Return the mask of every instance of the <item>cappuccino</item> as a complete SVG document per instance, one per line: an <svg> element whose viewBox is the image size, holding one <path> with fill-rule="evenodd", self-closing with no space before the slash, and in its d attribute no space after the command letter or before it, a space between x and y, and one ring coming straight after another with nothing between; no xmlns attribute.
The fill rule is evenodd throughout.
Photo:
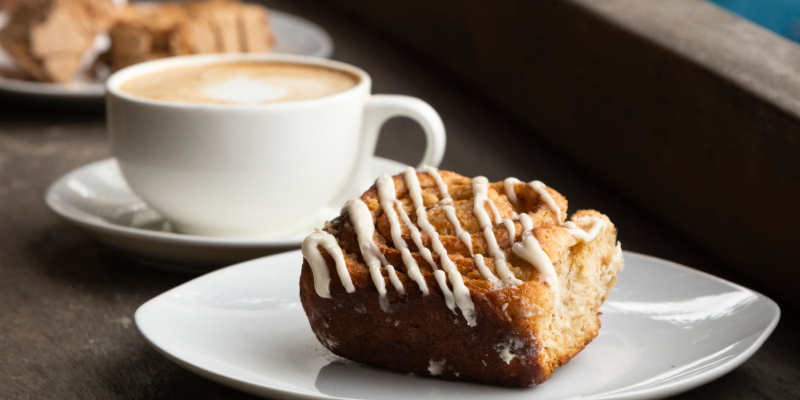
<svg viewBox="0 0 800 400"><path fill-rule="evenodd" d="M131 79L120 86L120 91L136 96L163 101L185 103L236 104L248 105L287 102L320 98L346 91L356 86L360 79L356 76L347 72L319 66L281 62L236 62L163 70Z"/></svg>

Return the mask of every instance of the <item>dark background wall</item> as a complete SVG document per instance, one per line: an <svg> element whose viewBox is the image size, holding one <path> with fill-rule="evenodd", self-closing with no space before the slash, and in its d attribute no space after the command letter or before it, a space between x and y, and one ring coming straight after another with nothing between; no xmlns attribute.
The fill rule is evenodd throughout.
<svg viewBox="0 0 800 400"><path fill-rule="evenodd" d="M442 0L409 0L401 3L360 0L327 0L425 56L479 91L540 134L575 161L684 234L711 251L771 295L800 308L800 303L793 294L800 291L800 237L796 230L800 223L800 109L796 89L800 74L779 68L800 59L800 47L700 0L656 1L500 0L494 2Z"/></svg>

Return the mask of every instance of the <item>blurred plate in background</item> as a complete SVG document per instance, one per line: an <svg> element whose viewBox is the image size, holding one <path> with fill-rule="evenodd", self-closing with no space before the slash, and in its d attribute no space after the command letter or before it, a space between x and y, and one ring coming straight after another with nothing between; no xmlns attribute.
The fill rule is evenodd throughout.
<svg viewBox="0 0 800 400"><path fill-rule="evenodd" d="M322 28L309 20L290 14L275 10L269 10L270 22L277 38L277 44L273 52L284 54L293 54L328 58L332 55L334 46L330 35ZM14 71L13 59L0 48L0 69L6 76L0 75L0 91L9 92L23 95L52 98L99 100L104 99L104 81L75 82L67 84L36 82L9 77L7 71ZM0 28L7 23L8 15L4 12L0 12ZM96 46L103 46L108 38L99 40L95 42Z"/></svg>

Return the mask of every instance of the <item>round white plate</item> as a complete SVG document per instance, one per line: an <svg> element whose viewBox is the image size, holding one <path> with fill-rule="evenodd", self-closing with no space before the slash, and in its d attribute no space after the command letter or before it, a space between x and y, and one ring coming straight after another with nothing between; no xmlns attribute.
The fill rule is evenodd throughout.
<svg viewBox="0 0 800 400"><path fill-rule="evenodd" d="M287 13L275 10L269 10L269 18L277 39L277 44L273 52L284 54L294 54L329 58L333 52L333 42L329 34L318 25L306 19ZM20 94L52 98L85 99L89 100L93 99L102 100L105 96L104 83L93 81L64 84L39 82L7 78L0 75L0 90ZM14 69L13 59L0 48L0 70ZM0 12L0 28L5 24L7 17L6 12Z"/></svg>
<svg viewBox="0 0 800 400"><path fill-rule="evenodd" d="M176 233L171 230L170 224L133 193L125 181L114 158L109 158L88 164L70 172L60 178L49 187L45 195L45 201L52 210L67 221L83 229L90 235L101 242L129 253L136 260L155 267L194 273L203 273L225 265L299 248L305 236L339 214L339 208L327 208L321 211L312 226L301 228L294 235L278 238L239 238L200 236ZM374 156L370 164L370 178L373 180L385 173L392 175L403 172L408 166L398 162Z"/></svg>
<svg viewBox="0 0 800 400"><path fill-rule="evenodd" d="M270 398L411 400L480 399L635 399L668 397L716 379L744 362L757 350L771 333L779 320L780 310L772 300L748 289L678 264L630 252L625 253L626 267L601 311L602 328L597 338L565 366L556 370L551 379L536 387L518 389L445 381L403 374L352 363L335 356L320 345L311 330L299 300L298 290L302 256L299 250L242 263L205 275L169 291L147 302L136 311L135 320L139 329L150 343L172 361L202 376L250 393Z"/></svg>

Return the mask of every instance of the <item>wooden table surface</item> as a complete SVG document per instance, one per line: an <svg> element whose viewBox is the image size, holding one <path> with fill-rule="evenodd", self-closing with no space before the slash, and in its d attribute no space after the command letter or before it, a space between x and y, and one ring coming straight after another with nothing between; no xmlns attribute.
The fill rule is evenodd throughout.
<svg viewBox="0 0 800 400"><path fill-rule="evenodd" d="M151 269L128 260L124 254L96 243L78 229L58 219L44 204L43 194L50 183L73 168L110 156L101 106L55 103L0 94L0 399L242 399L251 397L193 374L166 360L146 343L132 322L135 309L147 300L193 277ZM290 3L270 1L269 6L307 17L323 26L332 36L337 47L333 58L362 67L372 75L375 93L406 94L424 99L440 112L448 132L448 148L442 167L469 176L484 175L494 181L513 175L523 180L539 179L563 193L570 202L570 209L595 208L609 215L618 227L623 248L671 260L750 286L715 259L594 178L596 171L585 171L513 119L413 53L364 28L326 6L304 0ZM775 332L750 360L720 379L676 397L684 399L800 399L800 319L796 311L783 307L783 317ZM408 120L396 119L386 124L377 154L414 165L419 160L424 140L420 129ZM766 293L768 288L753 288Z"/></svg>

